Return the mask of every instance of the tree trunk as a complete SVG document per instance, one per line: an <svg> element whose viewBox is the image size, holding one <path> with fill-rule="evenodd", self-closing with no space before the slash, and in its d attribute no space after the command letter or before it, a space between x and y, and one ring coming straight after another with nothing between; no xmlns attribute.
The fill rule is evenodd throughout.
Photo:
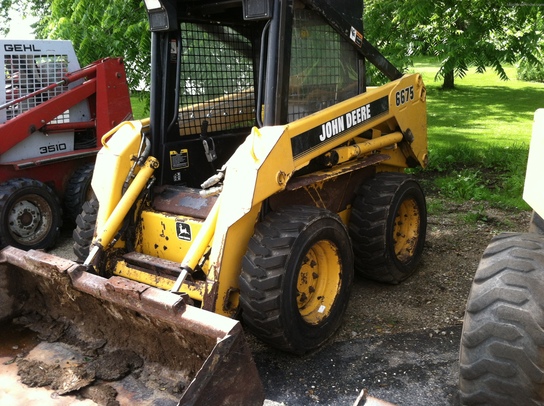
<svg viewBox="0 0 544 406"><path fill-rule="evenodd" d="M446 72L444 76L444 81L442 87L442 89L448 90L450 89L454 89L454 71L452 70L453 71Z"/></svg>

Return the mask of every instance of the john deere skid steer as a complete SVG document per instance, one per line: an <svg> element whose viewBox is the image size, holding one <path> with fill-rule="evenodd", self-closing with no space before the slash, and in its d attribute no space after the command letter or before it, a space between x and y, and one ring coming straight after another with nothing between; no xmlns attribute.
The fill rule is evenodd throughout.
<svg viewBox="0 0 544 406"><path fill-rule="evenodd" d="M178 352L203 362L206 350L214 354L214 333L233 367L227 387L236 388L233 357L249 368L253 365L234 319L241 318L248 330L273 347L300 354L320 347L339 328L349 297L355 270L370 279L396 284L413 274L422 254L426 227L426 205L422 189L403 169L427 165L426 92L420 74L402 75L362 36L362 1L304 0L184 0L145 0L152 37L151 108L148 120L124 122L104 136L91 183L97 198L86 203L74 231L75 249L82 265L31 250L27 255L11 247L2 251L3 294L13 302L4 315L46 310L49 292L63 282L50 312L57 316L93 296L106 320L97 333L95 323L77 323L78 329L90 329L92 335L107 336L107 323L117 323L111 345L144 348L144 331L150 343L179 339L183 343L165 347L171 355L153 359L183 368ZM378 87L366 86L367 64L372 63L390 82ZM218 384L225 378L211 367L205 373L209 381ZM118 333L128 320L139 334ZM31 291L24 297L35 297L44 288L43 300L23 300L21 292ZM85 320L86 308L78 308L76 320ZM218 322L224 319L229 329L221 329ZM238 347L223 343L228 336ZM10 279L21 277L25 283L15 283ZM240 385L251 392L252 385Z"/></svg>

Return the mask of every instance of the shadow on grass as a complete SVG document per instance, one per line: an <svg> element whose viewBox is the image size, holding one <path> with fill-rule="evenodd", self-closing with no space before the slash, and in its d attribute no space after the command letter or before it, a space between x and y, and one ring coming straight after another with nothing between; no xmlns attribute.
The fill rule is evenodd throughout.
<svg viewBox="0 0 544 406"><path fill-rule="evenodd" d="M544 90L532 87L513 88L505 86L474 86L458 85L456 89L446 91L434 86L428 86L428 129L444 130L444 134L434 134L437 142L450 140L456 143L473 142L482 134L482 129L496 126L497 132L506 131L502 136L508 138L503 140L505 146L518 142L528 142L531 130L530 126L526 128L528 121L532 123L532 118L536 109L544 107ZM516 131L516 122L524 127ZM520 133L525 135L520 140ZM512 127L505 129L506 125Z"/></svg>

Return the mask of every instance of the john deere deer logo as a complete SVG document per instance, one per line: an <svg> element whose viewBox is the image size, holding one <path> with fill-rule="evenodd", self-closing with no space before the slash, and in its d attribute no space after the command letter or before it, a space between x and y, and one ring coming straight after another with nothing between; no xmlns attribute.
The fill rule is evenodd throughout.
<svg viewBox="0 0 544 406"><path fill-rule="evenodd" d="M189 224L182 222L176 222L176 229L177 237L182 240L189 241L193 240L192 239L191 229Z"/></svg>

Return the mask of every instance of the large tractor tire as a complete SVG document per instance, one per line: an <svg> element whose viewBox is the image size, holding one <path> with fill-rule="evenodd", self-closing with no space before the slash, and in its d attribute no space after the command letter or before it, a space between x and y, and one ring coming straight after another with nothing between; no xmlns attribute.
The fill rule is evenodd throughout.
<svg viewBox="0 0 544 406"><path fill-rule="evenodd" d="M45 184L37 180L21 178L10 180L0 185L0 246L10 245L22 249L47 249L53 247L60 234L60 229L62 225L62 210L60 200L53 190Z"/></svg>
<svg viewBox="0 0 544 406"><path fill-rule="evenodd" d="M83 204L81 213L76 217L76 227L74 230L72 235L74 240L73 251L77 258L77 261L83 263L89 254L90 247L94 235L99 203L97 199L93 198Z"/></svg>
<svg viewBox="0 0 544 406"><path fill-rule="evenodd" d="M70 178L64 194L65 217L71 222L75 222L78 215L81 213L83 204L91 199L95 197L91 186L91 182L94 168L94 163L88 163L76 169Z"/></svg>
<svg viewBox="0 0 544 406"><path fill-rule="evenodd" d="M384 172L365 182L359 187L353 204L349 227L355 258L355 268L358 273L367 278L382 282L396 284L407 278L414 273L422 255L426 237L427 215L425 197L420 185L408 175L397 173Z"/></svg>
<svg viewBox="0 0 544 406"><path fill-rule="evenodd" d="M518 234L504 233L494 238L486 249L478 266L468 300L463 327L460 351L460 390L463 405L540 405L544 403L544 236L533 234Z"/></svg>
<svg viewBox="0 0 544 406"><path fill-rule="evenodd" d="M243 267L240 279L241 304L243 321L248 329L263 341L279 349L300 354L313 350L330 338L339 326L348 303L353 276L353 255L347 230L337 215L327 210L304 206L298 206L271 213L256 226L255 233L249 243L247 252L243 259Z"/></svg>

